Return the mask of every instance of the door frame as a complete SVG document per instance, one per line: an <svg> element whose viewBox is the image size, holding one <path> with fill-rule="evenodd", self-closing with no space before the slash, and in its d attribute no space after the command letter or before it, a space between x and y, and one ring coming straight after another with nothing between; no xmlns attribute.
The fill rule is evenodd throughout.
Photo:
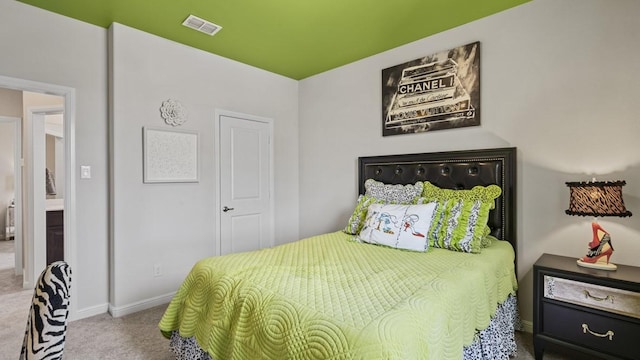
<svg viewBox="0 0 640 360"><path fill-rule="evenodd" d="M63 114L64 120L64 106L31 106L26 109L27 117L26 143L29 145L25 155L28 172L27 193L29 194L27 202L27 224L29 231L27 238L27 249L34 249L28 253L26 264L30 265L26 268L33 268L33 277L25 280L27 284L35 280L39 273L46 265L47 244L46 235L46 196L44 188L41 184L45 183L44 169L46 165L46 116L51 115ZM36 181L36 171L41 172ZM62 246L66 248L66 236ZM36 168L35 163L43 165ZM40 146L36 152L36 143ZM36 136L41 139L36 141ZM64 167L68 166L65 161Z"/></svg>
<svg viewBox="0 0 640 360"><path fill-rule="evenodd" d="M41 82L3 76L0 75L0 87L16 90L60 96L64 98L64 114L63 118L64 124L65 152L65 174L64 225L64 258L71 268L76 270L76 190L75 169L76 165L75 146L75 125L76 97L75 88ZM22 276L30 282L23 282L23 288L34 288L36 275L37 277L42 269L34 269L33 264L24 263L25 272ZM72 291L69 309L69 318L74 320L77 310L77 291ZM32 145L27 143L27 149ZM34 179L26 179L31 182Z"/></svg>
<svg viewBox="0 0 640 360"><path fill-rule="evenodd" d="M221 185L221 176L220 145L221 147L220 135L221 117L223 116L260 122L268 124L270 133L269 136L269 153L270 198L269 202L270 212L269 222L271 231L269 235L271 247L275 241L275 207L274 162L273 119L264 117L220 109L215 109L214 134L214 148L215 190L215 209L214 213L215 217L215 241L214 256L219 256L221 253L221 226L222 220Z"/></svg>
<svg viewBox="0 0 640 360"><path fill-rule="evenodd" d="M0 116L0 123L14 124L14 205L14 250L15 264L14 272L17 277L23 274L23 238L22 229L23 225L22 212L22 170L23 166L22 147L22 118L18 117L12 117Z"/></svg>

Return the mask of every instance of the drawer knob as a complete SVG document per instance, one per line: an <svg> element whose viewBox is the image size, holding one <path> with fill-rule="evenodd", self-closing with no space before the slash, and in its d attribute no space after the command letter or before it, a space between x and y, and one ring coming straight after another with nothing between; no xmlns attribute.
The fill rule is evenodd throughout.
<svg viewBox="0 0 640 360"><path fill-rule="evenodd" d="M597 297L590 294L588 290L583 290L583 294L584 293L586 298L590 298L597 301L605 301L610 300L612 304L614 301L614 297L610 295L608 295L605 297Z"/></svg>
<svg viewBox="0 0 640 360"><path fill-rule="evenodd" d="M586 335L587 331L590 334L594 336L601 337L608 337L611 342L614 335L614 333L612 330L608 330L606 333L602 334L591 331L586 323L583 323L582 325L583 331Z"/></svg>

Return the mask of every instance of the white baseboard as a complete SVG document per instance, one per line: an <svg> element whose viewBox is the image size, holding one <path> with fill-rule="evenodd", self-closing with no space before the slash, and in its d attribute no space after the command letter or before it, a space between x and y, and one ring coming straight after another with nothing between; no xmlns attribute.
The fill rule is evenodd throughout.
<svg viewBox="0 0 640 360"><path fill-rule="evenodd" d="M82 319L102 314L106 313L108 309L108 305L109 304L106 303L102 304L83 309L78 310L73 318L69 319L69 321L73 321Z"/></svg>
<svg viewBox="0 0 640 360"><path fill-rule="evenodd" d="M78 310L73 318L69 318L69 322L103 314L109 312L114 317L118 317L123 316L147 309L170 302L176 292L171 292L173 293L163 295L131 304L119 307L115 307L107 303L94 306Z"/></svg>
<svg viewBox="0 0 640 360"><path fill-rule="evenodd" d="M532 321L522 320L521 319L522 329L523 331L529 333L533 333L533 325Z"/></svg>
<svg viewBox="0 0 640 360"><path fill-rule="evenodd" d="M157 306L169 303L174 296L176 292L175 291L170 293L126 305L117 307L109 304L108 310L110 314L114 317L119 317L134 313L151 308Z"/></svg>

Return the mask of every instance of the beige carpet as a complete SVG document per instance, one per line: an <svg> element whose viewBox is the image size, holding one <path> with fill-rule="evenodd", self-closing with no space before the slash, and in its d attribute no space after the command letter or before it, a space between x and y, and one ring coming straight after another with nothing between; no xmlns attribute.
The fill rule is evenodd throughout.
<svg viewBox="0 0 640 360"><path fill-rule="evenodd" d="M22 276L15 276L14 245L14 241L0 241L0 348L0 359L17 359L19 355L26 324L27 316L32 295L33 290L22 290Z"/></svg>
<svg viewBox="0 0 640 360"><path fill-rule="evenodd" d="M104 314L76 321L69 322L64 354L64 360L124 360L168 360L174 358L168 347L169 341L162 336L157 326L166 305L162 305L130 315L117 318ZM14 276L12 260L8 254L13 248L12 242L0 241L0 259L8 260L0 265L0 326L0 360L14 360L18 358L24 334L29 307L33 291L21 289L22 277ZM533 360L532 335L527 333L517 333L518 355L515 360ZM574 356L560 356L548 352L543 359L548 360L560 360L579 359Z"/></svg>

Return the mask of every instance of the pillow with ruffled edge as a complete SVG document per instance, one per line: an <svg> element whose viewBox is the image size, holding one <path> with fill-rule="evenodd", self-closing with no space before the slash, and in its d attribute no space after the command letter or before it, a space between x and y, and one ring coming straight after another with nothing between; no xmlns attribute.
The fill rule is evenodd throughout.
<svg viewBox="0 0 640 360"><path fill-rule="evenodd" d="M381 245L393 248L422 252L428 251L429 243L427 239L427 234L432 223L432 219L437 203L433 202L428 204L418 205L374 204L369 206L365 222L363 227L358 236L361 241L368 243Z"/></svg>
<svg viewBox="0 0 640 360"><path fill-rule="evenodd" d="M416 200L420 197L423 192L424 186L423 182L416 182L415 184L399 185L386 184L372 179L367 179L365 182L365 195L368 195L384 201L391 204L414 204Z"/></svg>
<svg viewBox="0 0 640 360"><path fill-rule="evenodd" d="M343 231L348 234L354 235L358 235L362 228L367 214L368 207L372 204L381 203L385 201L378 199L371 196L364 195L360 195L358 198L357 204L353 212L348 221L347 225Z"/></svg>
<svg viewBox="0 0 640 360"><path fill-rule="evenodd" d="M501 189L498 185L477 186L469 190L462 190L442 189L428 182L424 182L423 194L418 203L437 201L439 204L434 215L434 223L429 233L429 241L432 246L457 251L476 253L486 246L487 242L482 240L488 235L490 231L487 225L490 210L495 208L495 199L501 195Z"/></svg>
<svg viewBox="0 0 640 360"><path fill-rule="evenodd" d="M489 234L487 234L482 240L482 244L481 244L483 248L491 246L494 242L499 241L497 238Z"/></svg>
<svg viewBox="0 0 640 360"><path fill-rule="evenodd" d="M358 196L357 204L348 221L347 225L343 231L348 234L354 235L358 235L360 232L367 214L367 210L370 205L375 203L388 204L415 204L417 200L420 196L423 190L424 185L421 181L411 185L388 185L370 178L365 181L365 195Z"/></svg>

